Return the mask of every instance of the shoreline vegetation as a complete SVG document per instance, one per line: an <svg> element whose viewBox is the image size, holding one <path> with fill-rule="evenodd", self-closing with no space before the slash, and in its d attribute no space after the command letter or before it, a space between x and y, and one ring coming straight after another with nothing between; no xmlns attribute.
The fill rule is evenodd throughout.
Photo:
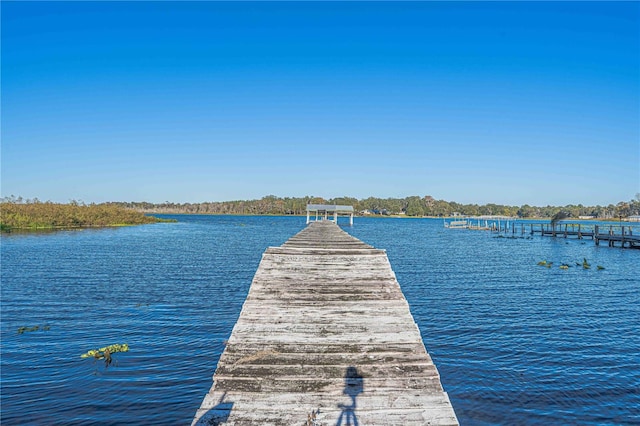
<svg viewBox="0 0 640 426"><path fill-rule="evenodd" d="M634 199L604 206L585 206L581 204L575 205L538 207L529 205L515 206L492 204L463 204L441 200L437 200L430 196L411 196L403 198L390 198L384 199L372 197L360 200L352 197L343 197L328 199L310 196L297 198L287 197L283 198L272 195L266 196L258 200L244 200L217 202L189 203L179 203L117 202L112 204L150 214L204 214L237 215L306 215L306 204L352 205L357 215L416 217L450 217L456 215L470 216L489 215L497 215L533 219L549 219L562 211L573 219L591 218L601 220L618 220L634 215L640 215L640 192Z"/></svg>
<svg viewBox="0 0 640 426"><path fill-rule="evenodd" d="M175 219L162 219L149 215L158 214L262 215L306 215L306 204L351 205L358 216L421 217L437 217L495 215L532 219L548 219L561 212L571 219L622 220L634 215L640 215L640 192L632 200L606 206L591 206L575 205L538 207L526 204L521 206L463 204L435 199L430 196L414 196L384 199L372 197L360 200L352 197L343 197L328 199L310 196L294 198L269 195L257 200L243 200L218 202L186 203L111 202L89 205L73 200L66 204L24 199L13 196L0 199L0 227L3 232L23 230L47 230L137 225L161 222L175 222Z"/></svg>
<svg viewBox="0 0 640 426"><path fill-rule="evenodd" d="M175 219L163 219L146 215L141 212L111 204L94 204L86 205L76 202L65 204L46 202L19 202L3 199L0 203L0 228L1 232L22 231L40 231L70 229L108 227L127 226L163 222L175 222Z"/></svg>

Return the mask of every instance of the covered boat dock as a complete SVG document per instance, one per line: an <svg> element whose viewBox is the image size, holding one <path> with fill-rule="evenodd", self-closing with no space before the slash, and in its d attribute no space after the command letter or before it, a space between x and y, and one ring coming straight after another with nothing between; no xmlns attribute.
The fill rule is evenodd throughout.
<svg viewBox="0 0 640 426"><path fill-rule="evenodd" d="M332 214L333 218L333 222L337 224L339 214L340 215L350 215L349 225L353 226L354 210L353 206L341 205L310 204L306 206L307 218L306 223L310 224L312 214L315 214L315 221L322 220L329 220L329 215Z"/></svg>

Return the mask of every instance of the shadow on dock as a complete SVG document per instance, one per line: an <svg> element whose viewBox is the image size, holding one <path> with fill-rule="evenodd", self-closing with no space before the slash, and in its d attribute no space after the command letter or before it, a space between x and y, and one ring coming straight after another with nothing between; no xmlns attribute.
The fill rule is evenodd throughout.
<svg viewBox="0 0 640 426"><path fill-rule="evenodd" d="M228 420L232 409L234 404L232 401L224 401L226 397L227 393L225 392L221 397L216 406L212 408L203 416L201 420L201 424L205 424L211 426L215 426L224 425Z"/></svg>
<svg viewBox="0 0 640 426"><path fill-rule="evenodd" d="M343 393L351 398L351 405L338 404L338 408L340 408L341 412L336 424L336 426L358 426L359 424L355 413L356 407L356 399L358 395L364 391L364 381L362 376L358 372L356 367L351 366L347 368L345 375L345 386Z"/></svg>

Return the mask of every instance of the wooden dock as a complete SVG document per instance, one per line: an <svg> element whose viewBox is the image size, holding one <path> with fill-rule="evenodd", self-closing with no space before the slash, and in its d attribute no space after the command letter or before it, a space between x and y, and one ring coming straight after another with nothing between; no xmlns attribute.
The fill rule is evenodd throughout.
<svg viewBox="0 0 640 426"><path fill-rule="evenodd" d="M312 223L281 246L268 248L255 275L246 301L213 377L213 385L194 416L193 425L312 425L316 426L377 425L458 425L457 419L447 394L443 390L438 372L425 348L420 335L384 250L376 249L351 236L329 221Z"/></svg>
<svg viewBox="0 0 640 426"><path fill-rule="evenodd" d="M553 226L549 223L539 223L537 224L529 224L531 236L537 233L543 236L562 237L566 238L571 237L577 237L578 239L589 238L593 239L595 232L594 225L572 224L566 223Z"/></svg>
<svg viewBox="0 0 640 426"><path fill-rule="evenodd" d="M497 223L493 223L483 226L479 224L475 225L467 220L445 223L445 227L451 229L462 229L485 230L500 234L525 235L525 234L547 236L564 238L591 239L598 245L602 242L606 242L610 248L616 246L640 249L640 234L633 234L633 226L629 225L609 225L578 223L559 223L554 226L549 222L536 223L511 221L509 226L509 222Z"/></svg>
<svg viewBox="0 0 640 426"><path fill-rule="evenodd" d="M603 227L596 225L594 232L594 238L596 245L599 245L601 241L607 242L608 246L613 247L616 243L620 243L620 246L624 248L626 243L629 248L640 248L640 235L634 235L632 226L621 226L617 227L611 226L607 227Z"/></svg>
<svg viewBox="0 0 640 426"><path fill-rule="evenodd" d="M566 238L571 237L577 237L578 239L589 238L595 241L595 245L600 245L601 241L607 243L609 247L614 247L617 243L621 247L640 248L640 235L633 233L633 227L626 225L569 224L567 223L554 226L548 223L542 223L538 224L530 224L530 235L539 234L543 236L562 237Z"/></svg>

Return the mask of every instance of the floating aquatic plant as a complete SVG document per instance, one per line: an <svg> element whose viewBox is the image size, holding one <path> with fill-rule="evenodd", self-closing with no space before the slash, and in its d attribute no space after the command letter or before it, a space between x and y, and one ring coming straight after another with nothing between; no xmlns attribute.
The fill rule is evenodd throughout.
<svg viewBox="0 0 640 426"><path fill-rule="evenodd" d="M128 352L129 348L128 344L114 344L98 349L90 350L84 354L81 355L81 358L93 358L96 360L105 359L105 367L107 367L112 363L112 359L111 354L119 352Z"/></svg>
<svg viewBox="0 0 640 426"><path fill-rule="evenodd" d="M51 327L47 325L43 326L36 325L36 326L29 327L23 326L24 327L19 327L17 331L19 333L17 334L22 334L26 332L45 331L49 331Z"/></svg>
<svg viewBox="0 0 640 426"><path fill-rule="evenodd" d="M576 266L582 266L583 269L590 269L592 265L588 262L586 258L583 258L583 262L582 263L578 262L574 262ZM537 263L537 265L542 266L549 268L553 265L553 262L548 261L546 260L542 260ZM565 270L570 269L571 265L567 263L562 263L559 267L560 269ZM597 267L598 270L602 270L606 269L603 266L599 265Z"/></svg>

